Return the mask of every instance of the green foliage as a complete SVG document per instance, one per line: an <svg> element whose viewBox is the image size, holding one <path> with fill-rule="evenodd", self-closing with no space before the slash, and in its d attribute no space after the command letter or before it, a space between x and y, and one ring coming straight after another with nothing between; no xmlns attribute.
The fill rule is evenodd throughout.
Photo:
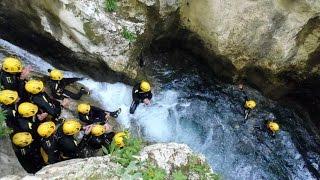
<svg viewBox="0 0 320 180"><path fill-rule="evenodd" d="M190 155L188 164L184 167L182 169L184 170L185 174L188 174L189 172L193 172L199 175L200 175L200 179L210 179L217 180L222 179L216 174L212 173L209 165L203 162L196 156L191 156Z"/></svg>
<svg viewBox="0 0 320 180"><path fill-rule="evenodd" d="M187 180L187 176L185 176L181 170L177 170L179 171L176 171L172 174L173 180Z"/></svg>
<svg viewBox="0 0 320 180"><path fill-rule="evenodd" d="M129 137L131 138L125 138L124 140L125 146L122 148L117 147L114 143L115 142L112 142L109 148L109 151L110 153L113 157L116 162L121 164L122 166L126 167L133 161L137 159L134 156L138 154L140 151L142 147L142 141L139 139Z"/></svg>
<svg viewBox="0 0 320 180"><path fill-rule="evenodd" d="M128 31L126 27L124 27L122 32L122 36L130 42L134 42L136 40L136 36L135 33L129 31L129 29Z"/></svg>
<svg viewBox="0 0 320 180"><path fill-rule="evenodd" d="M164 169L162 169L153 165L149 164L147 168L142 174L143 180L161 180L165 179L167 175Z"/></svg>
<svg viewBox="0 0 320 180"><path fill-rule="evenodd" d="M1 109L0 112L0 138L8 135L12 132L12 130L6 126L5 119L6 121L6 112Z"/></svg>
<svg viewBox="0 0 320 180"><path fill-rule="evenodd" d="M117 4L117 0L105 0L105 11L109 12L113 12L117 10L118 6Z"/></svg>

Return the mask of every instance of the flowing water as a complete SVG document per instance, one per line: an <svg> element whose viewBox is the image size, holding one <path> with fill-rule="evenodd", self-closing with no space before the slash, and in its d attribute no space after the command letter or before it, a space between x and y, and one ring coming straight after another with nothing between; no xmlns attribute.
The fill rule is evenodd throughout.
<svg viewBox="0 0 320 180"><path fill-rule="evenodd" d="M213 169L227 179L314 179L319 178L320 159L319 146L319 138L304 124L304 120L300 118L292 111L264 97L258 92L250 88L246 89L248 95L256 100L258 105L245 123L243 115L243 95L236 86L220 83L210 74L206 73L205 68L201 68L195 63L196 59L186 53L178 51L179 52L159 52L153 55L149 55L145 58L152 63L146 64L149 69L148 74L152 80L154 88L154 95L151 106L140 105L133 116L129 114L129 108L131 101L131 86L121 83L96 82L88 78L79 82L92 91L92 97L101 103L102 107L108 110L115 110L121 106L122 112L118 119L124 127L138 129L142 137L151 142L178 142L188 144L192 149L205 155ZM0 40L0 58L5 55L12 54L16 55L23 59L26 64L31 64L34 70L44 73L52 66L40 58L25 51L5 41ZM281 131L275 138L271 138L265 130L263 123L271 113L276 117L281 126ZM82 75L67 71L66 76L82 76Z"/></svg>

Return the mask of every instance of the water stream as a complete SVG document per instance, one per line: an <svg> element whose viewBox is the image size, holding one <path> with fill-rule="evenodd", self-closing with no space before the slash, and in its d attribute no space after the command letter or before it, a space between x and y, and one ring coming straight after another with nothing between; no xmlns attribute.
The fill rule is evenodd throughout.
<svg viewBox="0 0 320 180"><path fill-rule="evenodd" d="M235 86L221 83L210 74L206 72L195 63L196 59L180 50L172 52L162 52L144 57L149 61L153 61L152 65L146 65L149 69L148 74L152 80L154 88L154 96L151 106L140 105L134 115L128 114L131 101L131 86L119 82L113 84L105 82L97 82L89 78L79 82L92 91L92 97L99 102L106 110L114 110L121 106L122 112L118 119L124 127L138 127L142 136L147 140L153 142L179 142L188 144L192 149L205 155L213 169L227 179L314 179L319 178L319 170L320 166L319 139L292 110L280 106L276 103L262 96L259 92L249 88L246 89L248 95L256 100L258 105L249 118L247 122L244 121L242 108L243 104L242 94ZM23 50L3 40L0 40L0 58L9 54L17 55L27 64L31 64L34 70L44 73L52 66L42 59ZM282 129L276 138L271 138L264 129L263 123L271 113L276 117ZM85 76L68 71L65 76Z"/></svg>

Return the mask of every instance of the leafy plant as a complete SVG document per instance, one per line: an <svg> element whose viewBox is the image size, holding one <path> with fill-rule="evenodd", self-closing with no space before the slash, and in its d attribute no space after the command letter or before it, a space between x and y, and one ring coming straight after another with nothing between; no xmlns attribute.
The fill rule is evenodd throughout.
<svg viewBox="0 0 320 180"><path fill-rule="evenodd" d="M117 10L118 6L117 4L117 0L105 0L105 11L109 12L113 12Z"/></svg>
<svg viewBox="0 0 320 180"><path fill-rule="evenodd" d="M130 42L134 42L136 40L136 36L135 33L131 32L125 27L124 27L122 32L122 36Z"/></svg>
<svg viewBox="0 0 320 180"><path fill-rule="evenodd" d="M165 178L167 175L164 169L162 169L153 165L149 164L147 169L144 172L143 170L142 176L144 180L161 180L165 179Z"/></svg>
<svg viewBox="0 0 320 180"><path fill-rule="evenodd" d="M112 142L109 148L110 155L111 154L114 158L114 160L122 165L122 166L127 167L130 163L136 159L134 156L138 154L140 151L142 147L142 142L140 139L129 137L127 134L127 138L124 138L124 142L125 146L122 148L117 147L114 143L115 142Z"/></svg>
<svg viewBox="0 0 320 180"><path fill-rule="evenodd" d="M0 112L0 137L3 137L9 135L12 131L11 129L7 127L5 122L6 118L6 112L1 109Z"/></svg>
<svg viewBox="0 0 320 180"><path fill-rule="evenodd" d="M172 174L173 180L187 180L187 176L185 176L181 170L177 170L179 171L176 171Z"/></svg>

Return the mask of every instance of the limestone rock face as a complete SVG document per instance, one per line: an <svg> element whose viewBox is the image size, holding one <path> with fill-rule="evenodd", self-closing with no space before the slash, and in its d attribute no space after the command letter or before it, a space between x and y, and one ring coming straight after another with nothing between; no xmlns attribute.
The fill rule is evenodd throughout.
<svg viewBox="0 0 320 180"><path fill-rule="evenodd" d="M125 168L112 160L113 158L109 156L94 157L82 159L75 159L61 162L51 165L45 167L39 171L34 175L29 175L25 176L21 175L9 175L2 178L3 180L22 179L35 179L39 180L50 179L116 179L141 179L141 173L136 173L142 169L137 169L134 165L130 165ZM203 156L196 155L192 151L187 145L174 143L161 143L157 144L151 145L142 149L140 156L135 157L140 161L147 161L152 162L156 165L166 170L168 174L173 172L175 169L188 164L188 159L191 155L197 157L200 161L205 162ZM195 177L192 179L200 179L199 174L191 173L189 177ZM127 172L135 171L131 174ZM137 176L132 176L135 172Z"/></svg>
<svg viewBox="0 0 320 180"><path fill-rule="evenodd" d="M273 1L265 0L258 1L248 0L241 1L233 0L219 1L221 0L205 0L200 2L196 0L182 0L180 11L181 22L184 27L197 34L203 41L207 49L218 56L228 59L237 70L240 70L247 66L255 66L277 73L288 70L295 70L301 74L306 74L310 72L319 72L319 67L320 61L317 59L313 59L315 53L319 52L320 22L319 11L320 13L320 1L296 0L277 0Z"/></svg>
<svg viewBox="0 0 320 180"><path fill-rule="evenodd" d="M20 164L19 163L11 146L11 143L8 137L2 137L4 138L0 138L0 142L1 146L0 151L0 177L12 174L17 175L22 175L27 174Z"/></svg>
<svg viewBox="0 0 320 180"><path fill-rule="evenodd" d="M105 9L105 0L47 0L39 1L35 0L29 1L19 0L15 1L7 0L0 1L0 10L4 13L0 13L0 23L18 32L15 34L20 34L24 33L23 36L32 36L33 33L38 34L61 44L71 52L85 60L89 59L98 63L102 61L113 71L122 73L129 77L134 79L137 75L138 66L135 59L141 49L142 43L138 43L132 42L142 39L143 43L149 41L152 36L141 37L148 28L147 6L153 6L157 11L152 10L154 14L159 14L163 17L177 10L178 6L177 0L163 0L157 1L147 0L140 0L140 2L129 0L121 1L117 2L118 6L116 12L107 12ZM132 40L127 34L131 33ZM28 47L30 48L30 44L23 44ZM9 31L5 27L2 31ZM59 48L58 51L64 51ZM154 18L153 21L158 21ZM1 32L5 34L8 32Z"/></svg>
<svg viewBox="0 0 320 180"><path fill-rule="evenodd" d="M144 148L140 154L141 158L141 160L149 160L153 162L160 167L166 170L169 174L173 169L177 167L184 166L188 164L189 158L193 153L191 149L186 145L185 144L171 143L159 143L157 144L151 145ZM204 163L204 157L200 156L200 157L203 161Z"/></svg>

